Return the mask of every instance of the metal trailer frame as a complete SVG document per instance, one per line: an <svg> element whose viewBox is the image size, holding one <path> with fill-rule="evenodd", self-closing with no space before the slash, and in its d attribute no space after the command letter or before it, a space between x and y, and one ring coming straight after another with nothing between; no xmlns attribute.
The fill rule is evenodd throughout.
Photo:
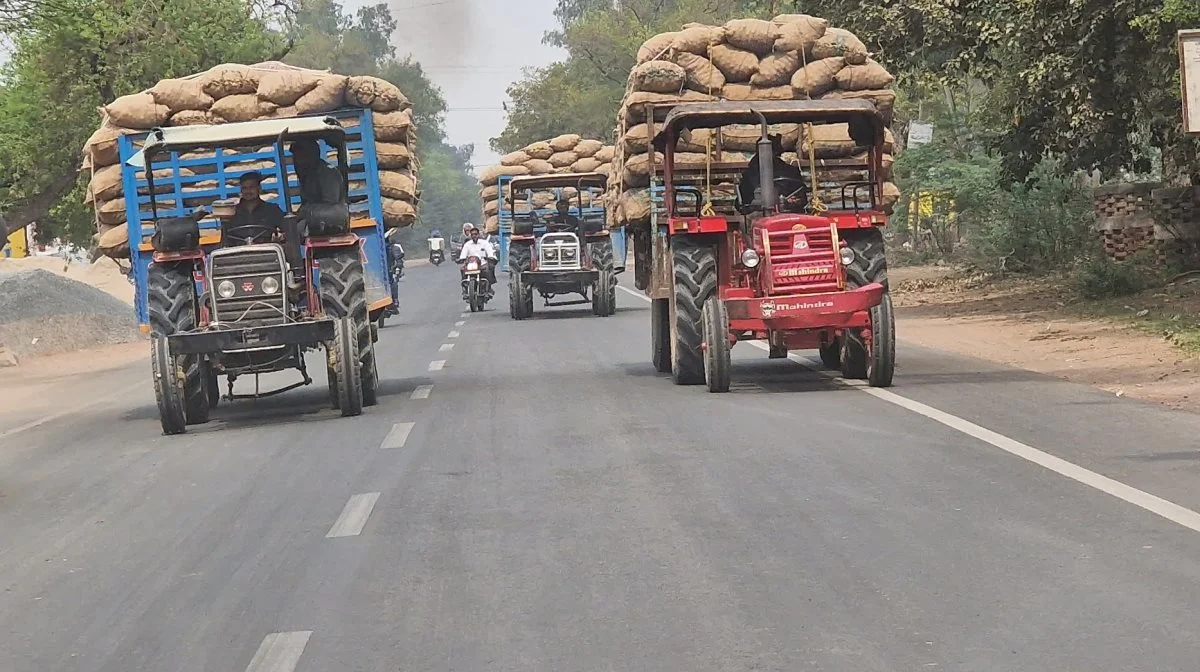
<svg viewBox="0 0 1200 672"><path fill-rule="evenodd" d="M382 205L372 109L344 108L329 113L305 116L336 119L345 129L349 168L351 227L361 242L369 310L373 317L392 304ZM242 174L256 170L228 164L249 162L272 162L272 169L256 169L266 177L262 184L264 197L275 195L276 199L282 198L281 180L285 171L294 211L299 205L299 184L292 165L279 166L275 150L260 151L228 150L217 147L213 157L185 158L172 151L169 161L155 162L159 169L169 168L172 176L155 180L155 199L159 217L183 217L196 208L187 202L203 198L225 199L238 195L236 181ZM142 330L149 331L147 293L148 269L154 253L150 241L154 231L148 183L143 169L127 163L140 149L150 132L120 136L119 147L128 230L132 277L135 283L135 312ZM221 245L220 221L208 216L200 221L201 243L206 253ZM188 186L216 180L217 187L199 188ZM193 169L196 174L187 176L179 174L182 168ZM331 148L321 140L322 153L327 154ZM356 189L355 182L365 183Z"/></svg>

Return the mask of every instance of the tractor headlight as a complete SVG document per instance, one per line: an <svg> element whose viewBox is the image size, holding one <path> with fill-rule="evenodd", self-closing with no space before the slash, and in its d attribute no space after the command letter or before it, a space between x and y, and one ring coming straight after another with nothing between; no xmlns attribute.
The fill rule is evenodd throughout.
<svg viewBox="0 0 1200 672"><path fill-rule="evenodd" d="M220 297L227 299L232 298L236 293L236 286L231 280L222 280L217 287L217 291Z"/></svg>
<svg viewBox="0 0 1200 672"><path fill-rule="evenodd" d="M274 294L279 291L280 287L279 281L276 278L269 276L264 278L261 284L261 289L266 294Z"/></svg>
<svg viewBox="0 0 1200 672"><path fill-rule="evenodd" d="M855 251L850 246L840 247L839 254L841 263L846 266L850 265L855 262L856 256Z"/></svg>
<svg viewBox="0 0 1200 672"><path fill-rule="evenodd" d="M746 249L741 255L741 263L747 268L756 268L760 262L760 258L757 252L753 249Z"/></svg>
<svg viewBox="0 0 1200 672"><path fill-rule="evenodd" d="M568 259L576 259L576 250L573 248L563 249L563 258Z"/></svg>

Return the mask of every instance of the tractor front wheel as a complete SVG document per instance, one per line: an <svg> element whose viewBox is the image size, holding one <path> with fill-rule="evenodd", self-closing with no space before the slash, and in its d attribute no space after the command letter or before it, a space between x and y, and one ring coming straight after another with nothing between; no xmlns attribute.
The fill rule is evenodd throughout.
<svg viewBox="0 0 1200 672"><path fill-rule="evenodd" d="M358 350L357 325L352 318L345 317L337 320L334 341L329 347L329 367L336 372L336 382L338 401L337 407L343 417L348 417L361 415L364 403L363 394L363 380L360 354Z"/></svg>
<svg viewBox="0 0 1200 672"><path fill-rule="evenodd" d="M166 337L160 334L152 334L151 341L152 376L161 425L164 435L174 435L183 434L186 430L185 393L182 373L175 358L170 355L169 348Z"/></svg>
<svg viewBox="0 0 1200 672"><path fill-rule="evenodd" d="M162 336L165 347L167 337L175 333L192 331L197 327L195 287L191 267L188 263L173 264L151 264L148 270L147 285L147 299L151 333ZM202 424L208 422L211 408L209 396L205 362L202 355L192 354L176 358L184 373L183 400L187 424Z"/></svg>
<svg viewBox="0 0 1200 672"><path fill-rule="evenodd" d="M652 362L657 372L662 373L671 372L670 304L670 299L654 299L651 303L651 320Z"/></svg>
<svg viewBox="0 0 1200 672"><path fill-rule="evenodd" d="M825 367L832 370L839 370L841 366L841 347L836 337L830 344L819 345L820 360Z"/></svg>
<svg viewBox="0 0 1200 672"><path fill-rule="evenodd" d="M705 381L709 392L724 393L729 391L731 380L731 346L729 338L729 321L726 309L719 296L714 293L705 301L703 309L704 363Z"/></svg>
<svg viewBox="0 0 1200 672"><path fill-rule="evenodd" d="M672 252L674 307L672 330L672 376L676 385L696 385L705 383L705 369L702 349L703 339L703 307L708 298L716 294L718 276L715 253L712 247L698 245L682 239L672 240Z"/></svg>
<svg viewBox="0 0 1200 672"><path fill-rule="evenodd" d="M376 404L378 382L372 326L368 310L364 271L357 247L343 249L321 258L320 290L323 308L327 316L335 318L350 318L354 322L361 368L361 384L363 404L370 407ZM331 379L331 394L334 386Z"/></svg>

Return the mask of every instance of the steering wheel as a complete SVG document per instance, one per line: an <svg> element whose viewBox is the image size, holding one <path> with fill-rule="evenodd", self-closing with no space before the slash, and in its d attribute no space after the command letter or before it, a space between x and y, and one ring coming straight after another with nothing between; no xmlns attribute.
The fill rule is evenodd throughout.
<svg viewBox="0 0 1200 672"><path fill-rule="evenodd" d="M778 189L778 195L784 200L792 199L802 192L807 191L807 186L802 178L786 177L775 177L773 180ZM798 184L799 187L789 192L785 189Z"/></svg>
<svg viewBox="0 0 1200 672"><path fill-rule="evenodd" d="M247 224L228 228L225 233L231 238L240 240L247 244L254 244L262 242L269 242L271 235L276 231L273 227L257 224ZM265 236L267 241L259 240Z"/></svg>

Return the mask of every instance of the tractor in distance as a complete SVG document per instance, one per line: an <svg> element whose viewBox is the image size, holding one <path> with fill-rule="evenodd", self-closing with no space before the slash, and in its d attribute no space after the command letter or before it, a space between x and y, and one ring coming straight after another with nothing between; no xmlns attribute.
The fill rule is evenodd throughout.
<svg viewBox="0 0 1200 672"><path fill-rule="evenodd" d="M514 177L508 184L507 204L511 222L511 236L508 241L510 315L513 319L524 320L534 315L534 291L542 297L546 307L591 303L593 314L602 317L612 316L616 310L616 269L613 242L605 225L605 210L602 204L607 178L601 173L570 173L564 174ZM558 211L553 216L533 210L518 213L516 201L519 196L527 203L532 203L534 192L553 192ZM578 294L582 299L551 303L552 298L566 294Z"/></svg>
<svg viewBox="0 0 1200 672"><path fill-rule="evenodd" d="M663 119L660 128L651 132L656 149L663 153L662 166L651 165L652 193L661 194L661 206L653 209L649 235L640 236L638 284L652 299L652 360L658 372L670 372L676 385L705 384L711 393L730 390L731 348L739 340L766 340L770 358L787 358L789 350L818 349L822 364L849 379L866 379L871 386L891 386L894 371L895 343L893 308L888 292L882 228L888 221L882 203L885 126L873 103L863 100L800 100L790 101L684 103L647 115L648 120ZM706 166L675 167L673 157L679 136L691 129L715 129L734 124L760 125L756 196L745 203L736 189L718 189L714 183L741 184L751 161L714 162L710 153ZM858 158L819 160L815 154L812 125L846 123L851 140L863 151ZM798 169L789 176L777 176L771 126L799 124Z"/></svg>
<svg viewBox="0 0 1200 672"><path fill-rule="evenodd" d="M304 353L324 349L331 404L345 416L361 415L363 406L376 404L378 377L374 348L377 333L371 315L387 308L386 263L381 213L351 213L351 202L379 201L348 192L347 132L334 117L301 117L226 124L154 129L141 142L141 149L123 137L121 151L139 316L145 312L152 341L152 370L161 424L165 435L184 433L187 425L205 422L220 398L218 375L228 377L228 399L265 397L311 383ZM223 196L195 182L217 178L218 191L228 191L240 173L229 172L226 164L249 160L268 163L263 191L275 190L283 215L281 233L256 225L232 226L233 202L222 199L188 213L184 207L189 195ZM323 156L335 151L342 184L340 203L304 203L294 212L298 183L285 158L288 144L316 140ZM302 381L276 390L260 392L260 374L298 369ZM235 395L232 387L239 376L255 376L255 394ZM154 184L163 171L169 172L164 190ZM371 308L369 290L381 296Z"/></svg>

